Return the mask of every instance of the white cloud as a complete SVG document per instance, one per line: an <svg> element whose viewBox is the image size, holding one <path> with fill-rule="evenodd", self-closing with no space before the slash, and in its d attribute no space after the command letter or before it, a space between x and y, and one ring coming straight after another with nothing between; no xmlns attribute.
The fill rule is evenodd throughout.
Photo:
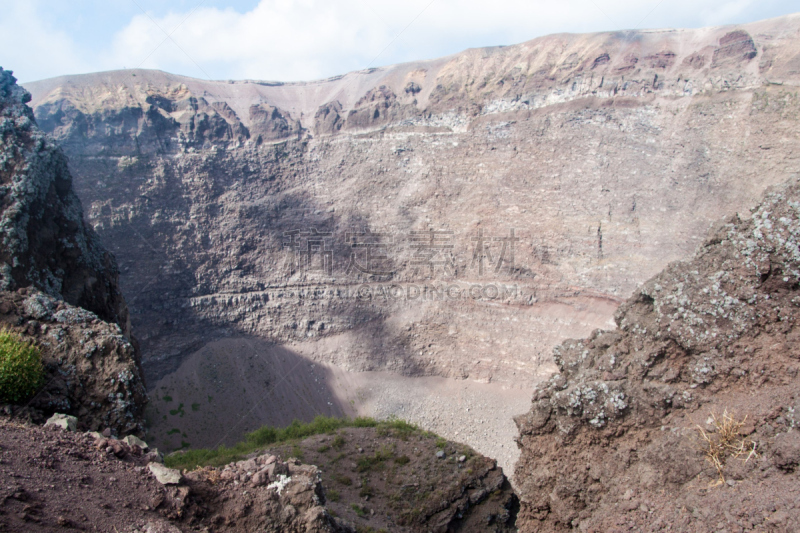
<svg viewBox="0 0 800 533"><path fill-rule="evenodd" d="M347 70L364 66L365 59L390 41L390 28L363 8L365 4L357 0L333 2L323 0L277 1L263 0L252 12L241 14L229 9L200 8L185 21L186 13L173 13L153 21L149 16L138 15L116 36L113 48L116 59L130 66L161 68L176 65L192 70L200 77L206 72L211 76L246 77L276 79L305 79L329 75L343 68ZM154 52L154 48L177 27L171 38Z"/></svg>
<svg viewBox="0 0 800 533"><path fill-rule="evenodd" d="M68 32L62 29L52 27L39 16L40 2L32 0L21 2L3 2L0 20L0 66L13 71L20 80L31 80L53 76L53 73L84 72L91 65L84 61Z"/></svg>

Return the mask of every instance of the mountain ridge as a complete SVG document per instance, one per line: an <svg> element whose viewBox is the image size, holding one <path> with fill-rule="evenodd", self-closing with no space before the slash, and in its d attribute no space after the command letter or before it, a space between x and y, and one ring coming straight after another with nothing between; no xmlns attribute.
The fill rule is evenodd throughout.
<svg viewBox="0 0 800 533"><path fill-rule="evenodd" d="M718 40L739 30L754 34L759 44L767 43L758 35L781 28L783 32L778 38L784 38L800 25L800 13L757 22L693 29L669 30L627 30L583 34L565 33L542 36L522 43L500 47L473 48L443 57L365 69L319 80L282 82L262 80L205 80L143 69L121 70L79 75L61 76L25 84L33 95L33 106L41 105L52 88L80 82L95 86L103 77L111 84L119 84L125 77L140 77L146 72L160 83L171 77L171 83L183 83L198 95L234 101L241 97L236 91L225 91L226 86L252 87L257 89L245 94L251 98L262 98L265 102L295 115L295 119L302 115L304 128L314 130L313 116L322 106L338 100L347 111L373 88L383 85L390 88L395 95L401 95L411 82L419 84L421 89L413 94L418 109L442 107L430 98L438 87L440 79L458 83L457 77L448 80L447 76L453 68L499 55L508 56L531 72L531 67L546 68L548 63L540 61L539 52L555 44L564 48L558 57L554 57L550 74L561 78L585 75L588 70L619 77L620 72L634 73L640 58L651 62L644 70L657 74L675 70L675 65L681 65L695 54L702 58L702 65L693 64L683 65L688 75L699 69L705 71L722 65L727 45L716 45ZM568 61L571 54L591 55L599 63L570 65ZM310 86L321 89L309 95L301 95L299 103L284 94L286 89L302 91ZM578 93L575 97L586 96L600 89L596 85ZM243 122L247 123L247 114L234 103L233 107ZM625 52L640 56L634 63L626 62ZM128 90L135 93L130 83L124 83ZM509 91L499 91L500 96L509 96ZM675 37L690 43L677 43ZM659 92L657 81L653 92ZM516 68L505 65L506 71ZM774 74L786 77L786 72ZM796 78L787 82L798 83ZM660 53L669 54L661 58Z"/></svg>

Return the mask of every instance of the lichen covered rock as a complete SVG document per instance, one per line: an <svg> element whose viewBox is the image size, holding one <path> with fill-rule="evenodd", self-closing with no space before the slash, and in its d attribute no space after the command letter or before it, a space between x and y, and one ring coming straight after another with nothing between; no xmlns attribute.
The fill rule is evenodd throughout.
<svg viewBox="0 0 800 533"><path fill-rule="evenodd" d="M103 320L120 324L126 336L130 337L130 326L127 307L117 285L118 272L115 259L101 244L93 230L84 223L82 205L73 190L66 157L53 141L40 130L29 106L30 94L17 84L11 72L0 68L0 291L32 286L56 298L92 311Z"/></svg>
<svg viewBox="0 0 800 533"><path fill-rule="evenodd" d="M616 331L596 331L587 339L566 341L554 351L560 372L535 390L531 412L517 418L522 455L515 473L523 506L518 523L523 531L553 531L577 526L586 531L610 531L617 527L641 529L657 523L682 524L683 530L708 530L722 527L757 528L777 512L788 531L800 523L800 509L789 495L797 489L792 450L800 438L795 417L800 401L796 393L800 384L800 327L800 184L795 180L769 192L750 218L733 217L716 225L691 261L674 263L642 286L616 313ZM706 437L719 438L717 423L725 415L738 422L733 442L742 449L723 458L719 470L709 459ZM711 490L723 483L726 489Z"/></svg>
<svg viewBox="0 0 800 533"><path fill-rule="evenodd" d="M109 427L114 434L143 433L143 409L146 402L146 394L134 347L118 325L102 321L94 313L68 304L38 291L24 288L14 292L0 291L0 326L16 332L22 339L32 342L40 348L45 372L44 386L26 405L12 408L17 416L23 415L36 422L42 422L54 412L78 417L78 429L101 430Z"/></svg>

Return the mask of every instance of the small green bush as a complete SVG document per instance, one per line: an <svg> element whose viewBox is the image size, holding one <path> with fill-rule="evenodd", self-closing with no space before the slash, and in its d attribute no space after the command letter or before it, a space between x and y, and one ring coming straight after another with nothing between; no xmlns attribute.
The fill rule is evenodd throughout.
<svg viewBox="0 0 800 533"><path fill-rule="evenodd" d="M361 506L357 504L354 503L350 505L353 510L358 516L363 518L363 517L367 516L367 512L366 509Z"/></svg>
<svg viewBox="0 0 800 533"><path fill-rule="evenodd" d="M31 343L25 342L15 334L7 331L0 331L0 401L11 403L21 402L33 396L43 384L44 372L39 349Z"/></svg>
<svg viewBox="0 0 800 533"><path fill-rule="evenodd" d="M353 482L351 478L345 475L339 474L334 474L333 477L334 481L342 485L349 486L351 486Z"/></svg>
<svg viewBox="0 0 800 533"><path fill-rule="evenodd" d="M334 438L332 442L332 446L337 449L341 449L344 445L346 442L343 436L338 434L334 437Z"/></svg>
<svg viewBox="0 0 800 533"><path fill-rule="evenodd" d="M377 451L372 455L367 455L358 459L356 469L359 472L364 472L382 468L384 462L393 458L394 457L394 453L393 449L387 446L383 446L379 451Z"/></svg>

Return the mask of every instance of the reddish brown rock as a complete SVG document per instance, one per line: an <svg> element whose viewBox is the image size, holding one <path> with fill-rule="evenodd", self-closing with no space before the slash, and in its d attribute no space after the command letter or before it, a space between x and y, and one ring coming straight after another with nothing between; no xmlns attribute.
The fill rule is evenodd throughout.
<svg viewBox="0 0 800 533"><path fill-rule="evenodd" d="M718 223L692 260L674 263L646 283L616 313L617 330L595 332L586 339L565 341L554 353L560 372L535 390L531 412L517 418L521 456L515 475L522 504L518 525L521 531L559 531L577 527L584 531L658 530L670 525L686 531L773 529L787 532L800 527L796 470L800 457L800 432L797 415L800 409L800 350L796 341L800 331L800 185L796 179L771 191L747 219L735 216ZM724 442L718 422L727 419L732 429L727 451L718 455L719 469L708 459L709 442Z"/></svg>

